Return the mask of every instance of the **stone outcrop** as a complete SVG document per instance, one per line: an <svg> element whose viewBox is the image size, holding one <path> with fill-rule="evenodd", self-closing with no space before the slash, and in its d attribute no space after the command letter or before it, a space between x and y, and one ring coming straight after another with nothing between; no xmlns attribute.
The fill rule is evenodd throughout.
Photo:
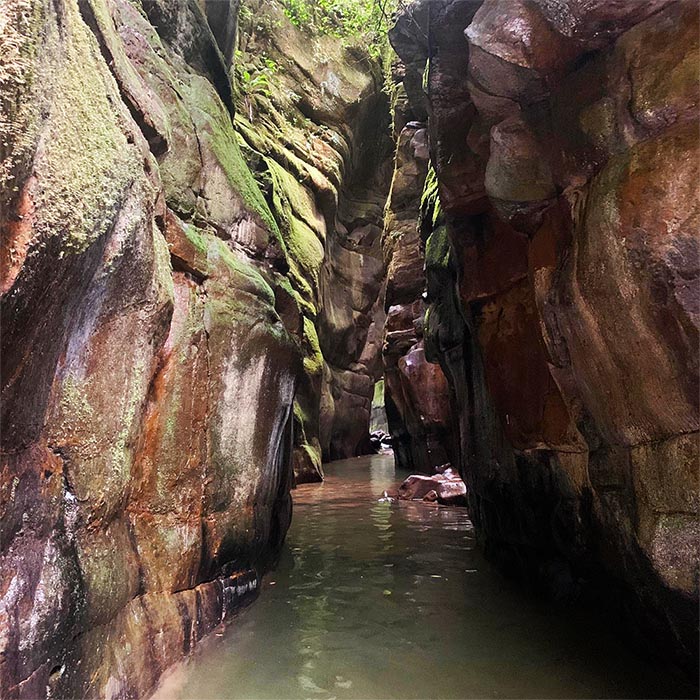
<svg viewBox="0 0 700 700"><path fill-rule="evenodd" d="M459 464L467 485L472 518L487 553L509 571L565 598L601 585L597 601L622 614L654 651L670 654L690 671L697 665L698 547L698 173L697 3L656 0L635 3L424 0L412 5L399 19L391 38L406 67L406 90L420 109L427 109L431 159L437 174L440 208L426 244L427 314L422 333L428 358L440 363L452 391L452 409L459 426Z"/></svg>
<svg viewBox="0 0 700 700"><path fill-rule="evenodd" d="M454 458L454 447L448 383L440 366L426 360L423 337L424 295L426 280L424 272L424 242L417 224L429 165L428 132L425 123L409 120L398 134L394 174L387 204L382 243L387 268L385 299L386 318L384 330L383 357L385 381L385 406L396 462L403 469L431 474L436 467ZM401 110L397 109L397 122L403 123Z"/></svg>
<svg viewBox="0 0 700 700"><path fill-rule="evenodd" d="M311 36L291 26L278 3L248 2L240 23L244 32L238 69L241 75L242 104L235 121L250 154L252 165L283 231L290 267L287 305L298 307L302 315L305 377L295 403L295 469L299 481L321 478L321 460L352 457L369 449L368 430L374 383L381 375L379 338L383 327L383 313L379 299L384 275L380 239L392 144L388 134L388 102L382 91L383 79L379 65L356 47L344 47L334 36Z"/></svg>
<svg viewBox="0 0 700 700"><path fill-rule="evenodd" d="M448 465L442 465L433 476L411 475L400 484L397 495L400 500L422 500L428 502L437 502L443 505L467 506L466 487L460 476Z"/></svg>
<svg viewBox="0 0 700 700"><path fill-rule="evenodd" d="M355 450L367 429L374 377L379 374L378 295L383 275L379 242L382 190L374 184L384 158L380 136L384 104L373 61L336 41L304 37L272 2L240 15L248 38L234 66L238 1L141 0L20 0L2 4L0 159L2 260L2 469L0 476L0 694L3 698L144 696L162 671L257 590L259 576L280 545L290 521L293 462L302 476L318 474L323 440L332 455ZM334 417L323 433L319 420L321 393L333 397ZM359 164L356 151L374 137L376 160ZM339 427L355 411L352 436Z"/></svg>

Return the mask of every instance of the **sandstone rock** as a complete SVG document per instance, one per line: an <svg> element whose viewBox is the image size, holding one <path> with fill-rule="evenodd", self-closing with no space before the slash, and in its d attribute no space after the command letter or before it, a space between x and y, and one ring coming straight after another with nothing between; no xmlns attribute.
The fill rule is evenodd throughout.
<svg viewBox="0 0 700 700"><path fill-rule="evenodd" d="M278 101L233 92L231 82L238 2L87 0L39 1L27 13L9 3L7 32L20 48L20 59L3 78L3 106L10 110L0 129L2 304L2 469L0 476L0 693L3 697L139 697L147 695L162 672L257 591L258 575L275 557L289 525L294 462L302 479L322 478L320 400L324 378L323 352L337 364L326 389L335 393L335 419L327 432L338 453L357 450L368 434L369 405L375 380L381 375L379 328L383 325L381 235L381 216L388 180L381 171L390 149L386 98L377 90L376 66L350 62L340 41L314 37L319 51L308 51L309 38L287 22L280 2L261 3L260 11L279 29L248 51L284 62ZM374 159L358 160L359 145L372 142ZM306 90L295 102L289 94L302 84ZM338 259L323 269L324 256Z"/></svg>
<svg viewBox="0 0 700 700"><path fill-rule="evenodd" d="M431 476L411 475L398 487L398 499L403 500L422 500L428 502L436 501L444 505L454 505L463 506L467 505L466 486L460 477L450 468L441 473Z"/></svg>
<svg viewBox="0 0 700 700"><path fill-rule="evenodd" d="M274 95L256 94L246 95L244 108L235 118L260 178L266 183L266 194L281 225L293 296L298 297L303 318L306 374L312 378L300 393L296 438L297 481L320 477L320 459L350 457L369 450L369 409L374 383L381 375L380 348L377 340L383 321L383 309L379 300L383 283L383 268L379 243L391 145L388 135L388 106L385 96L378 91L380 65L358 59L340 41L291 26L282 3L257 1L247 4L253 18L246 20L240 58L249 74L266 70L261 54L280 68L273 74ZM274 31L258 32L256 15L264 16ZM316 468L309 470L309 450L315 453ZM357 157L361 146L366 157Z"/></svg>
<svg viewBox="0 0 700 700"><path fill-rule="evenodd" d="M446 380L439 365L427 363L422 345L425 283L424 267L424 245L417 223L428 170L427 129L420 122L409 122L400 133L396 153L395 170L387 206L382 244L387 267L386 289L384 302L387 313L384 328L383 357L385 381L385 402L388 424L392 437L392 446L398 465L410 470L430 473L433 467L452 458L453 439Z"/></svg>
<svg viewBox="0 0 700 700"><path fill-rule="evenodd" d="M451 406L458 424L459 466L467 484L470 514L487 554L507 570L546 587L556 578L556 594L576 595L580 582L618 591L614 605L630 610L629 621L659 654L669 653L693 672L697 665L697 566L696 503L687 496L698 491L697 472L684 471L697 461L684 449L697 439L697 247L690 234L697 230L697 197L690 195L697 178L697 81L689 69L697 54L697 5L687 2L598 3L485 1L473 17L458 17L469 46L453 41L458 2L431 2L432 34L439 47L428 71L429 131L443 217L424 216L422 234L426 242L427 311L422 330L427 357L439 361L450 386ZM412 49L405 32L397 45L405 61L424 50L419 39ZM401 347L399 312L389 313L387 337ZM651 497L658 472L668 475L661 500Z"/></svg>
<svg viewBox="0 0 700 700"><path fill-rule="evenodd" d="M526 104L545 96L549 87L571 70L576 59L586 52L602 48L647 17L671 4L671 0L643 0L635 3L583 2L576 0L564 3L541 0L530 2L523 0L486 0L465 30L470 46L470 71L475 82L491 94L513 99Z"/></svg>

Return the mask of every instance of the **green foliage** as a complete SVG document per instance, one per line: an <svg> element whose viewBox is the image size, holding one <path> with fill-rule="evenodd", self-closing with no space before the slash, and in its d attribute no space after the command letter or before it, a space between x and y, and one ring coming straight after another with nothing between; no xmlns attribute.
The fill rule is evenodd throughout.
<svg viewBox="0 0 700 700"><path fill-rule="evenodd" d="M430 235L434 229L438 226L441 220L442 213L439 196L439 184L437 176L432 164L429 169L424 183L424 187L421 198L419 220L419 228L424 238Z"/></svg>
<svg viewBox="0 0 700 700"><path fill-rule="evenodd" d="M284 0L285 13L295 26L304 29L309 28L321 34L333 36L344 39L357 39L365 42L371 55L378 58L386 44L386 36L393 12L397 9L398 0Z"/></svg>
<svg viewBox="0 0 700 700"><path fill-rule="evenodd" d="M244 60L244 54L240 50L236 52L236 61L235 68L237 81L235 81L241 93L248 96L259 95L270 97L275 85L275 77L280 69L278 64L272 59L264 55L254 64L246 64Z"/></svg>

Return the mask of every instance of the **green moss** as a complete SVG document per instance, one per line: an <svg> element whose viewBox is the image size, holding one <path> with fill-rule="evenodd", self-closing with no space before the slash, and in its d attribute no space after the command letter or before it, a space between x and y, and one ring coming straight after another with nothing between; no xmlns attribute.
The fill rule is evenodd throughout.
<svg viewBox="0 0 700 700"><path fill-rule="evenodd" d="M450 265L451 246L449 238L448 231L446 226L442 226L434 230L427 240L425 247L425 266L428 274L435 273L439 273L448 269Z"/></svg>
<svg viewBox="0 0 700 700"><path fill-rule="evenodd" d="M48 29L45 51L57 57L44 79L51 85L52 102L44 129L43 148L38 154L34 167L41 185L36 194L37 229L46 235L61 236L62 253L80 253L106 232L112 223L126 191L135 182L145 189L149 186L143 174L142 158L137 148L127 140L123 125L115 114L114 105L120 103L117 86L104 66L94 39L81 19L76 6L68 4L63 24L66 29L60 37L54 27Z"/></svg>
<svg viewBox="0 0 700 700"><path fill-rule="evenodd" d="M303 320L304 340L304 348L305 354L303 362L306 374L311 377L321 375L323 371L323 358L317 333L316 328L312 320L304 316Z"/></svg>
<svg viewBox="0 0 700 700"><path fill-rule="evenodd" d="M315 446L305 442L298 446L308 457L312 464L315 470L322 474L322 457L320 447Z"/></svg>
<svg viewBox="0 0 700 700"><path fill-rule="evenodd" d="M295 399L293 406L293 412L294 418L301 430L301 434L300 436L295 436L295 443L297 437L299 438L299 444L306 442L306 427L309 423L311 419L299 400Z"/></svg>
<svg viewBox="0 0 700 700"><path fill-rule="evenodd" d="M265 162L269 171L273 190L273 201L278 215L287 218L294 216L304 223L307 227L311 228L322 243L325 239L325 227L324 222L320 220L315 209L315 204L312 193L288 171L272 159L265 157Z"/></svg>
<svg viewBox="0 0 700 700"><path fill-rule="evenodd" d="M313 285L312 289L317 290L320 270L324 257L324 249L312 229L304 222L292 216L290 223L288 246L289 253L306 279Z"/></svg>
<svg viewBox="0 0 700 700"><path fill-rule="evenodd" d="M452 250L447 227L443 225L433 231L426 242L425 255L425 264L429 304L425 313L423 326L426 356L431 362L440 358L441 337L447 332L450 337L461 338L464 326L459 309L455 281L456 272L452 263Z"/></svg>
<svg viewBox="0 0 700 700"><path fill-rule="evenodd" d="M313 124L305 124L300 127L294 126L295 116L298 112L283 113L271 106L270 111L259 118L254 127L242 114L237 114L235 120L236 128L242 140L262 158L262 154L282 165L284 170L299 181L307 182L312 186L316 183L322 183L327 190L334 187L329 179L331 177L336 187L342 178L341 168L343 160L339 152L337 160L320 159L316 156L315 162L322 163L328 177L314 165L305 161L303 157L309 157L309 134L314 128Z"/></svg>
<svg viewBox="0 0 700 700"><path fill-rule="evenodd" d="M320 270L324 257L324 246L322 242L325 224L315 215L313 195L271 158L260 156L270 183L270 197L272 210L278 223L280 234L285 243L284 249L289 267L289 277L300 304L308 315L315 316L317 312L318 288Z"/></svg>
<svg viewBox="0 0 700 700"><path fill-rule="evenodd" d="M34 102L41 86L37 84L35 64L40 43L39 34L45 21L42 4L25 0L0 0L0 202L17 189L15 178L25 173L38 134L39 112Z"/></svg>
<svg viewBox="0 0 700 700"><path fill-rule="evenodd" d="M430 234L438 225L442 217L442 213L439 196L439 183L436 172L431 164L427 174L421 198L419 221L419 229L425 237Z"/></svg>
<svg viewBox="0 0 700 700"><path fill-rule="evenodd" d="M174 286L169 248L166 240L153 221L152 223L153 248L154 256L154 273L155 277L154 282L158 289L161 300L167 300L168 304L172 305L174 298ZM138 231L134 235L136 236L140 235Z"/></svg>
<svg viewBox="0 0 700 700"><path fill-rule="evenodd" d="M214 259L218 259L225 264L232 276L231 280L226 281L226 287L234 286L241 290L257 296L271 306L274 306L274 292L255 266L242 256L238 258L225 242L220 239L212 237Z"/></svg>
<svg viewBox="0 0 700 700"><path fill-rule="evenodd" d="M197 120L199 138L209 146L226 174L228 181L241 196L246 205L258 214L273 237L284 247L278 225L262 193L241 152L240 146L229 115L208 81L200 76L193 76L186 90L187 100L192 107L195 114L200 116Z"/></svg>
<svg viewBox="0 0 700 700"><path fill-rule="evenodd" d="M137 357L128 377L126 391L122 398L121 405L116 407L120 418L121 428L110 448L111 461L110 468L110 475L114 475L119 483L125 482L129 475L131 467L131 442L130 437L134 420L147 392L150 375L150 369L144 357Z"/></svg>
<svg viewBox="0 0 700 700"><path fill-rule="evenodd" d="M372 405L379 406L384 406L384 379L381 379L375 383L373 396Z"/></svg>
<svg viewBox="0 0 700 700"><path fill-rule="evenodd" d="M77 423L81 423L90 424L94 419L94 411L87 397L84 387L84 383L75 379L70 375L63 381L60 401L61 413Z"/></svg>
<svg viewBox="0 0 700 700"><path fill-rule="evenodd" d="M197 227L191 224L184 224L184 231L187 238L195 247L198 251L204 255L206 255L208 250L209 245L204 236Z"/></svg>

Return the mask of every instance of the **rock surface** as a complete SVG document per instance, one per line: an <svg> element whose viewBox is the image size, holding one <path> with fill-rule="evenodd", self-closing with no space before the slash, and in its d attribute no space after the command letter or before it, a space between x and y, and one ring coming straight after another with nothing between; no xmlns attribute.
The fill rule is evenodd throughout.
<svg viewBox="0 0 700 700"><path fill-rule="evenodd" d="M384 301L386 312L382 353L385 379L385 406L396 462L403 469L431 474L436 466L453 459L455 447L448 384L440 366L426 361L423 339L423 323L425 308L423 297L426 286L424 270L424 243L418 225L419 213L429 165L428 134L426 124L409 120L399 133L395 159L395 168L387 205L382 243L387 269Z"/></svg>
<svg viewBox="0 0 700 700"><path fill-rule="evenodd" d="M374 383L381 375L379 339L384 317L379 299L384 275L380 245L383 209L387 194L392 144L388 134L389 104L381 91L382 79L379 64L330 36L312 36L293 27L282 12L282 3L252 0L246 4L239 72L253 76L242 86L246 93L236 119L250 162L280 225L290 268L286 303L296 324L301 313L305 374L295 402L295 471L298 482L322 478L321 459L347 458L369 451L369 422Z"/></svg>
<svg viewBox="0 0 700 700"><path fill-rule="evenodd" d="M399 486L397 495L400 500L423 500L429 502L437 502L443 505L452 505L467 506L467 492L465 484L459 475L452 469L443 464L443 470L431 476L411 475Z"/></svg>
<svg viewBox="0 0 700 700"><path fill-rule="evenodd" d="M260 573L275 556L289 525L294 465L299 478L319 478L322 443L330 454L354 454L367 436L372 389L380 369L378 334L382 313L377 300L383 277L380 251L382 126L388 113L372 61L347 59L351 50L330 39L315 38L317 52L308 53L309 38L290 25L277 2L259 4L256 21L268 34L241 26L250 43L235 54L238 0L196 3L184 0L20 0L2 6L0 157L2 264L2 470L0 474L0 694L4 698L69 697L144 697L169 665L256 592ZM321 393L333 397L333 419L320 430ZM359 162L356 149L374 137L376 159ZM300 95L289 96L289 86L304 86ZM266 50L269 64L251 61Z"/></svg>
<svg viewBox="0 0 700 700"><path fill-rule="evenodd" d="M419 0L400 18L391 38L406 67L406 94L427 113L430 150L438 181L439 203L425 219L428 310L422 332L427 359L439 362L449 383L452 411L459 425L459 463L467 485L471 516L488 554L510 572L565 598L600 585L598 603L622 614L655 653L667 653L696 674L698 653L698 274L698 174L697 3L660 0L632 3L519 1ZM417 90L415 75L426 75L425 91Z"/></svg>

